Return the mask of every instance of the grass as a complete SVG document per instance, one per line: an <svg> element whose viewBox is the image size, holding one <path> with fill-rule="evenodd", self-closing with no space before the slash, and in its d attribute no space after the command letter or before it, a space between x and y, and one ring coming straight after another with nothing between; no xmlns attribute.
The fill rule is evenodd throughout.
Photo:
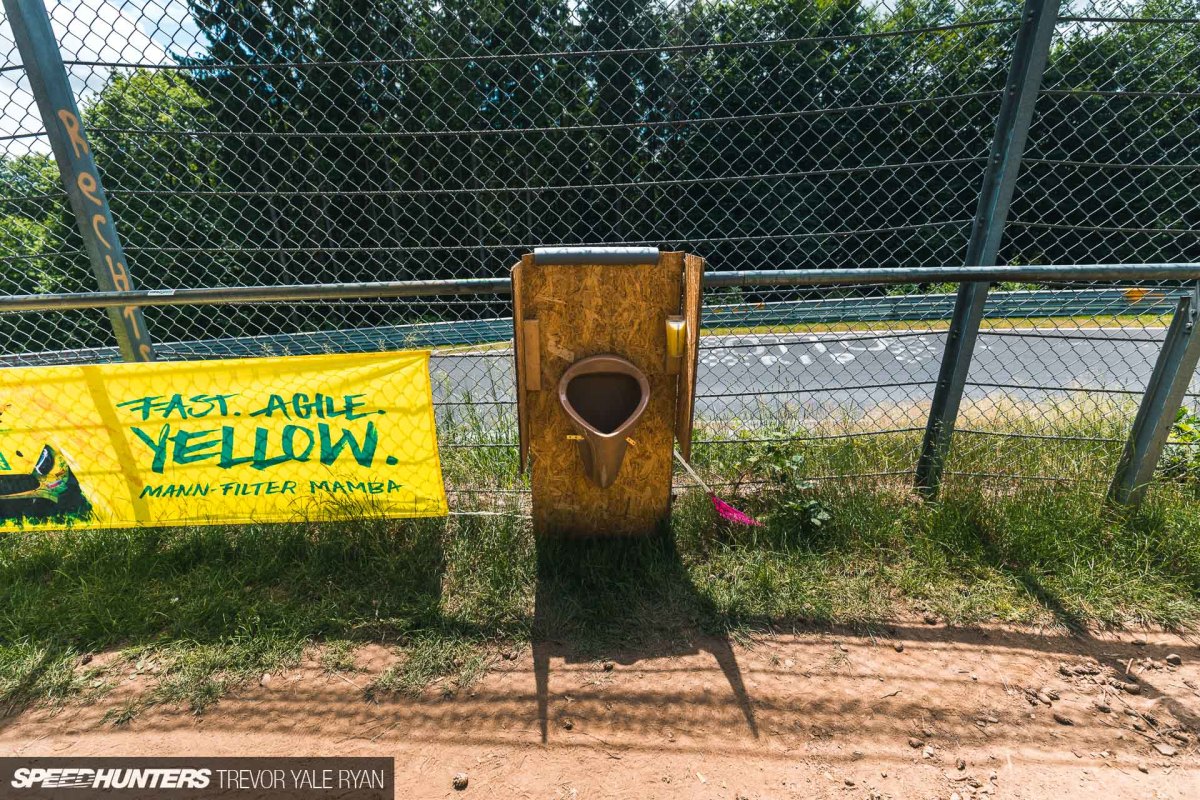
<svg viewBox="0 0 1200 800"><path fill-rule="evenodd" d="M361 520L349 525L290 525L20 534L0 538L0 717L84 700L107 703L110 724L125 724L156 704L203 713L236 688L307 661L327 673L357 673L356 652L365 643L383 644L396 653L392 667L358 679L367 700L433 691L448 695L470 688L500 656L538 639L553 639L585 658L624 652L664 653L703 634L738 635L818 623L872 624L929 613L956 624L992 621L1080 626L1159 625L1186 629L1200 620L1200 499L1195 482L1162 482L1135 516L1116 513L1100 502L1127 417L1092 408L1056 419L1052 431L1115 441L1073 441L959 436L941 501L928 504L912 494L905 474L822 481L819 476L909 470L919 434L903 433L854 439L698 446L693 460L730 501L766 522L762 529L732 528L717 522L704 495L691 491L678 497L669 533L640 540L535 543L519 495L494 492L524 486L511 449L446 451L446 479L453 487L486 486L476 504L500 515L413 521ZM976 480L971 473L1069 474L1071 481ZM1012 429L1024 408L988 409ZM498 431L476 419L479 433L494 437ZM103 698L116 684L136 690Z"/></svg>
<svg viewBox="0 0 1200 800"><path fill-rule="evenodd" d="M719 326L711 319L703 332L708 336L757 334L772 335L793 334L806 335L810 334L881 331L890 332L925 331L947 331L951 322L947 319L933 319L838 322L819 323L805 322L791 325L775 324L755 326ZM1172 316L1151 314L1129 315L1098 315L1020 318L1007 317L983 319L980 328L986 330L1043 329L1071 331L1082 329L1107 328L1142 330L1149 328L1167 328Z"/></svg>
<svg viewBox="0 0 1200 800"><path fill-rule="evenodd" d="M350 640L335 639L324 642L318 661L325 672L330 674L359 672L356 656L356 643Z"/></svg>
<svg viewBox="0 0 1200 800"><path fill-rule="evenodd" d="M372 680L365 691L366 699L375 699L384 693L397 692L417 697L430 685L439 684L443 696L453 696L459 689L468 688L486 673L492 658L484 639L442 636L436 629L411 638L402 650L400 662L388 668Z"/></svg>

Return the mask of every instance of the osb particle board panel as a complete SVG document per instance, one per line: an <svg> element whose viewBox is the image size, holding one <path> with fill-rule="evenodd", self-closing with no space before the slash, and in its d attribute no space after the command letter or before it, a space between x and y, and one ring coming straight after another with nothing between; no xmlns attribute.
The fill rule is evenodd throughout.
<svg viewBox="0 0 1200 800"><path fill-rule="evenodd" d="M681 373L676 429L680 452L684 459L690 461L695 399L695 388L697 371L702 299L702 282L705 263L703 258L689 254L684 258L684 308L683 312L687 326L687 338Z"/></svg>
<svg viewBox="0 0 1200 800"><path fill-rule="evenodd" d="M514 301L514 318L518 326L531 319L538 320L541 391L529 391L520 376L525 363L518 351L519 401L524 422L522 426L532 470L534 529L542 535L636 535L650 533L668 519L678 376L665 374L666 317L681 313L683 253L663 253L656 265L534 265L527 259L514 268L514 282L521 289ZM608 352L629 360L645 374L651 388L647 407L629 435L636 443L628 449L620 472L612 486L602 490L585 478L575 442L566 437L575 433L558 401L558 384L567 367L581 358Z"/></svg>
<svg viewBox="0 0 1200 800"><path fill-rule="evenodd" d="M523 374L525 361L524 354L524 345L523 288L521 277L523 271L520 267L532 264L532 254L527 254L511 271L513 307L515 372L517 395L519 451L518 469L524 471L528 452L528 435L527 431L528 417L525 400L526 387Z"/></svg>

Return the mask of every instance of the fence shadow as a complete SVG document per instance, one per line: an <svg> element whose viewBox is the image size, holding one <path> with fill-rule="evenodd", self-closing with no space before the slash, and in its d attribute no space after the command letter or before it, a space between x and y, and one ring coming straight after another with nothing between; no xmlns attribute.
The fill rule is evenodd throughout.
<svg viewBox="0 0 1200 800"><path fill-rule="evenodd" d="M14 534L1 541L0 603L9 614L0 627L0 644L10 645L0 671L0 732L51 694L72 695L72 683L86 673L85 655L147 649L170 654L174 645L224 658L220 648L254 640L266 651L279 642L284 649L328 634L364 643L394 641L410 630L445 626L441 608L447 558L441 521L364 519L356 525L302 524L177 529L66 531L51 536Z"/></svg>
<svg viewBox="0 0 1200 800"><path fill-rule="evenodd" d="M629 666L643 660L710 652L727 681L749 732L757 739L759 732L752 702L721 615L710 600L698 592L688 576L670 533L661 531L647 538L538 540L532 651L541 742L548 741L551 659L558 658L569 664L606 659Z"/></svg>
<svg viewBox="0 0 1200 800"><path fill-rule="evenodd" d="M1005 553L981 531L963 531L983 542L961 566L968 575L981 566L1018 579L1032 596L1057 616L1060 630L981 634L978 629L905 624L904 618L862 618L845 626L831 625L831 614L746 619L721 609L691 579L699 557L682 537L683 557L671 535L609 540L539 540L531 552L527 527L486 517L462 519L451 536L440 521L365 521L355 526L265 526L164 531L108 531L0 539L0 642L26 660L0 698L0 734L38 700L38 688L81 654L127 648L219 645L247 632L254 641L287 638L301 643L327 636L385 645L426 630L488 648L499 639L506 649L524 642L532 626L532 693L518 682L497 698L497 717L518 724L535 705L542 742L547 741L555 705L553 664L594 664L607 659L624 665L685 656L710 655L729 687L731 702L722 704L755 739L774 709L765 690L752 699L746 677L754 658L733 648L729 631L869 634L902 642L932 641L1028 651L1052 657L1090 655L1122 675L1133 657L1163 658L1171 650L1111 642L1071 611L1071 599L1038 578L1033 554ZM433 697L390 697L385 708L413 719L444 717L458 708ZM1158 700L1187 726L1200 729L1200 718L1151 673L1140 679L1142 696ZM282 725L304 706L281 694L272 696L279 719L250 715L244 724L268 728ZM336 708L345 716L369 713L360 693ZM812 544L833 557L844 544L833 539ZM1176 650L1189 663L1200 655L1191 643ZM154 723L169 728L190 717L164 717ZM482 579L478 574L503 562L511 566ZM530 587L535 601L531 616L527 607ZM685 702L664 694L662 703ZM506 602L501 614L492 603Z"/></svg>

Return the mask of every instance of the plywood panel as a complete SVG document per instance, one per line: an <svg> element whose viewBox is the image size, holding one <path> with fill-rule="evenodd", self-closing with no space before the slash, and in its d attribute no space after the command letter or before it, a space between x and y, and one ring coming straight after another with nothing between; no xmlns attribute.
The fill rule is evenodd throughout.
<svg viewBox="0 0 1200 800"><path fill-rule="evenodd" d="M534 265L526 260L514 270L514 281L520 285L519 310L514 308L514 318L539 320L541 391L528 391L522 381L522 406L532 474L534 530L543 535L638 535L652 532L668 518L679 377L665 374L666 316L682 312L683 253L663 253L657 265ZM575 442L567 438L575 433L559 403L557 388L565 369L579 359L608 352L629 360L646 375L651 389L647 408L630 434L634 442L613 485L604 490L589 481L583 473Z"/></svg>
<svg viewBox="0 0 1200 800"><path fill-rule="evenodd" d="M521 278L522 267L532 264L532 254L527 254L511 270L514 334L514 371L516 387L518 418L519 460L518 468L523 472L526 468L529 444L527 428L529 416L526 404L526 389L524 375L524 318L523 288Z"/></svg>
<svg viewBox="0 0 1200 800"><path fill-rule="evenodd" d="M687 323L687 342L683 359L676 425L676 435L681 455L689 462L694 417L696 377L697 373L702 299L702 284L705 261L698 256L687 254L684 260L683 295L683 314Z"/></svg>
<svg viewBox="0 0 1200 800"><path fill-rule="evenodd" d="M538 391L542 389L541 382L540 359L540 336L538 319L525 319L522 325L522 335L523 341L522 358L524 362L523 372L527 391Z"/></svg>

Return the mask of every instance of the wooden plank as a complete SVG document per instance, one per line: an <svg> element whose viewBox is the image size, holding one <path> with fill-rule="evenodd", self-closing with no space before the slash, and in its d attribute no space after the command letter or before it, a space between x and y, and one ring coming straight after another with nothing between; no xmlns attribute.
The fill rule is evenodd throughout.
<svg viewBox="0 0 1200 800"><path fill-rule="evenodd" d="M665 374L666 317L680 312L683 277L683 253L663 253L657 265L523 265L519 272L521 310L514 309L514 318L539 320L542 391L530 391L523 380L519 391L532 475L534 528L539 535L639 535L651 533L667 522L669 513L673 439L675 434L678 377ZM651 388L647 407L629 435L633 440L615 482L605 490L596 486L584 475L569 419L559 403L558 384L567 367L583 357L608 353L626 358L645 374Z"/></svg>
<svg viewBox="0 0 1200 800"><path fill-rule="evenodd" d="M675 432L681 455L690 462L692 433L694 421L695 394L698 359L702 297L702 284L705 262L703 258L689 254L684 259L683 294L683 313L687 323L687 343L679 383L679 396Z"/></svg>
<svg viewBox="0 0 1200 800"><path fill-rule="evenodd" d="M514 374L515 378L518 420L519 456L518 468L522 473L527 468L529 447L528 424L529 413L525 399L525 383L523 375L523 307L523 273L532 263L532 254L526 254L511 270L514 335Z"/></svg>
<svg viewBox="0 0 1200 800"><path fill-rule="evenodd" d="M535 319L525 319L522 324L524 373L525 391L538 391L542 390L541 379L540 348L539 322Z"/></svg>

